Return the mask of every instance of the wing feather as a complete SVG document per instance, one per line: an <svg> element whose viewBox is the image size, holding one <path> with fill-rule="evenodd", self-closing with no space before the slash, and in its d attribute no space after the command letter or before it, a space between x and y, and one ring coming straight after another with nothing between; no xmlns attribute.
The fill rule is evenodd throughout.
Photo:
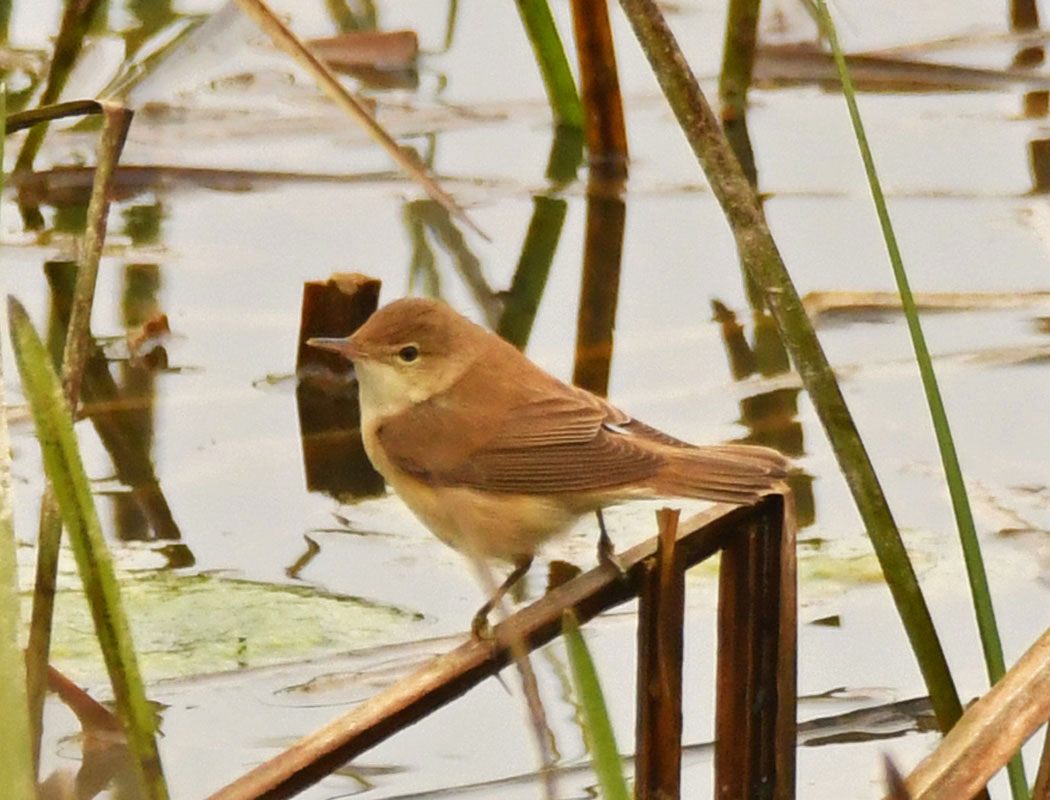
<svg viewBox="0 0 1050 800"><path fill-rule="evenodd" d="M604 429L603 424L624 425L631 421L627 415L592 394L564 384L537 369L532 375L514 374L512 382L500 386L474 385L470 373L451 391L419 403L381 423L376 433L387 458L397 467L434 485L453 485L509 493L540 493L583 492L636 483L657 474L665 460L659 453L634 443L631 437ZM478 403L461 402L462 398L478 398ZM502 376L488 374L489 383Z"/></svg>
<svg viewBox="0 0 1050 800"><path fill-rule="evenodd" d="M747 502L768 491L785 474L786 462L777 451L743 445L724 445L697 448L635 420L598 396L555 380L501 341L487 370L469 369L455 386L382 421L375 432L386 457L393 466L435 486L460 486L495 492L533 494L586 493L640 486L659 494Z"/></svg>

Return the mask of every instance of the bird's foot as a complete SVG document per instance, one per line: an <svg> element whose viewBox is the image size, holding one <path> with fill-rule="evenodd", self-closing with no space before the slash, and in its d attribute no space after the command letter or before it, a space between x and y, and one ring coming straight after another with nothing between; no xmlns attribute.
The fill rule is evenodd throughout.
<svg viewBox="0 0 1050 800"><path fill-rule="evenodd" d="M480 642L486 642L490 643L494 641L493 628L488 618L491 608L490 604L486 603L478 610L472 619L470 628L472 638Z"/></svg>
<svg viewBox="0 0 1050 800"><path fill-rule="evenodd" d="M514 562L514 568L492 596L482 605L474 616L471 623L471 632L474 639L481 641L494 642L493 630L488 618L489 614L499 605L502 599L508 592L528 571L533 560L532 554L528 554L517 558Z"/></svg>
<svg viewBox="0 0 1050 800"><path fill-rule="evenodd" d="M594 512L597 518L597 529L603 532L597 537L597 563L602 565L611 564L622 579L627 574L627 570L617 554L616 549L609 538L609 532L605 528L605 518L600 507Z"/></svg>
<svg viewBox="0 0 1050 800"><path fill-rule="evenodd" d="M621 579L625 578L627 574L627 569L612 545L611 541L606 539L599 541L598 554L598 560L600 565L611 565L616 571Z"/></svg>

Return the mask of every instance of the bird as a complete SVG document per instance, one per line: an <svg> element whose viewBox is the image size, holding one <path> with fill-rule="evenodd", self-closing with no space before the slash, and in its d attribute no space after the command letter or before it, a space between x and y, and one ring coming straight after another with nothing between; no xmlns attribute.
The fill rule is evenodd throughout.
<svg viewBox="0 0 1050 800"><path fill-rule="evenodd" d="M540 545L567 530L582 514L599 513L599 559L616 562L600 513L602 508L634 499L679 497L748 505L771 493L784 492L789 461L775 449L747 444L692 445L639 421L593 393L555 378L502 338L461 315L441 300L408 296L379 308L352 334L343 338L311 338L308 345L338 353L352 362L358 384L362 439L367 457L397 495L438 539L475 560L508 562L514 569L472 618L471 631L480 638L488 629L488 613L528 570Z"/></svg>

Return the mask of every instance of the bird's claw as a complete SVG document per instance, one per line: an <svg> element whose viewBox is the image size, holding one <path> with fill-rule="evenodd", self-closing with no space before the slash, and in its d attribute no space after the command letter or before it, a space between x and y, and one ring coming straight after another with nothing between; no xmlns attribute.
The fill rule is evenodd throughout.
<svg viewBox="0 0 1050 800"><path fill-rule="evenodd" d="M621 579L625 577L627 573L626 568L620 558L615 551L614 545L606 530L603 517L599 510L598 517L600 532L597 551L599 563L603 565L610 564L614 567Z"/></svg>
<svg viewBox="0 0 1050 800"><path fill-rule="evenodd" d="M609 540L605 540L605 542L600 542L598 550L598 560L601 565L611 565L616 571L621 579L626 577L628 571L620 557L611 546L611 541L608 547L601 546Z"/></svg>
<svg viewBox="0 0 1050 800"><path fill-rule="evenodd" d="M476 613L472 619L470 628L472 638L481 642L490 642L494 641L493 628L489 621L488 616L490 609L485 605Z"/></svg>

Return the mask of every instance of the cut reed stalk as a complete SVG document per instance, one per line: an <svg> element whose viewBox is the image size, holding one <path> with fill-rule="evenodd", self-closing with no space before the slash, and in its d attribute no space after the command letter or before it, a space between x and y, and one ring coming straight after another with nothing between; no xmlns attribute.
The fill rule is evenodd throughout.
<svg viewBox="0 0 1050 800"><path fill-rule="evenodd" d="M682 680L685 582L684 571L676 567L676 545L679 511L665 508L657 512L659 535L656 556L646 563L639 595L635 759L635 800L668 800L680 797L682 712Z"/></svg>

